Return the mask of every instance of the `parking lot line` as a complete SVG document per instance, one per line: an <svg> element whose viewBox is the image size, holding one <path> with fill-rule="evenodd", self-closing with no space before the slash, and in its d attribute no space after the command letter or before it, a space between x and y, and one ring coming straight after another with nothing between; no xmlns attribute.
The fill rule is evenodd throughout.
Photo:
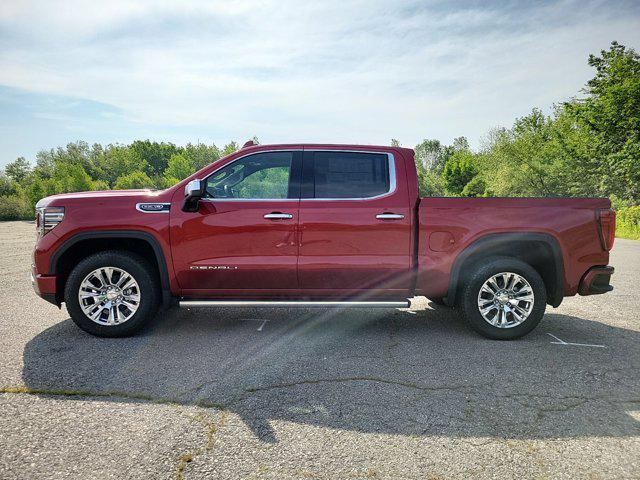
<svg viewBox="0 0 640 480"><path fill-rule="evenodd" d="M550 336L556 339L558 341L556 342L551 342L549 343L560 345L581 346L585 347L606 348L608 348L604 345L592 344L584 344L580 343L566 342L554 335L550 333L546 333Z"/></svg>

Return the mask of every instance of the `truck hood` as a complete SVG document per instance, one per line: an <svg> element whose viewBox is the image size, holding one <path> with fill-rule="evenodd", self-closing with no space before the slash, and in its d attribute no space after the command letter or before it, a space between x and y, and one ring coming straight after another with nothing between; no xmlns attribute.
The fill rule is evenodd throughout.
<svg viewBox="0 0 640 480"><path fill-rule="evenodd" d="M137 190L116 190L90 191L58 194L43 198L36 203L36 208L48 206L64 206L65 204L72 203L92 201L115 201L119 200L146 201L161 201L160 197L165 192L146 189L139 189Z"/></svg>

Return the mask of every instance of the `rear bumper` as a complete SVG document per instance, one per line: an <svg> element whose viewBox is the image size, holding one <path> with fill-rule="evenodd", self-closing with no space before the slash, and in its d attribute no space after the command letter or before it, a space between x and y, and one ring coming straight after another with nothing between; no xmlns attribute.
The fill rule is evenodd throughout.
<svg viewBox="0 0 640 480"><path fill-rule="evenodd" d="M34 290L40 297L55 305L59 306L59 303L56 298L56 275L42 275L37 273L35 266L32 266L31 275L31 279Z"/></svg>
<svg viewBox="0 0 640 480"><path fill-rule="evenodd" d="M610 266L596 266L588 270L582 278L579 287L578 293L583 296L588 295L602 294L613 290L613 286L610 283L610 278L614 271L614 267Z"/></svg>

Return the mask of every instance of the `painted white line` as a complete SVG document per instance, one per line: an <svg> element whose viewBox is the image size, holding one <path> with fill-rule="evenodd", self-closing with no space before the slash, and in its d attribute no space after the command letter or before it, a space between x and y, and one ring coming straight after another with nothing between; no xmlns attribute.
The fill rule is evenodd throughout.
<svg viewBox="0 0 640 480"><path fill-rule="evenodd" d="M563 341L554 335L550 333L546 333L549 335L557 340L558 340L558 342L550 342L553 343L557 343L559 342L559 344L565 344L567 343Z"/></svg>
<svg viewBox="0 0 640 480"><path fill-rule="evenodd" d="M557 340L557 342L549 342L552 344L562 345L579 346L587 347L604 348L608 348L604 345L590 344L575 343L571 342L566 342L554 335L550 333L546 333L550 336Z"/></svg>
<svg viewBox="0 0 640 480"><path fill-rule="evenodd" d="M260 326L257 330L258 331L262 331L263 327L264 327L268 320L264 320Z"/></svg>

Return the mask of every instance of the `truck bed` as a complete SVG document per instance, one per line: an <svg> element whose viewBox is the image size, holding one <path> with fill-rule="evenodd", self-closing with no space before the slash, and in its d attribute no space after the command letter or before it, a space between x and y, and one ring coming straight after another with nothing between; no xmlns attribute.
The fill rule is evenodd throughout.
<svg viewBox="0 0 640 480"><path fill-rule="evenodd" d="M511 248L530 249L530 241L541 242L539 247L531 250L532 262L542 262L544 256L555 255L560 257L563 271L557 273L562 284L563 294L569 296L577 294L580 278L594 264L607 265L609 253L604 250L594 251L594 245L599 245L600 240L596 215L598 210L612 207L608 198L450 198L428 197L419 199L417 247L418 255L418 269L417 292L432 298L446 297L450 282L456 282L456 264L465 260L463 253L481 239L487 245L494 239L500 246L492 245L493 251L509 252ZM550 304L560 304L561 298L551 298Z"/></svg>

